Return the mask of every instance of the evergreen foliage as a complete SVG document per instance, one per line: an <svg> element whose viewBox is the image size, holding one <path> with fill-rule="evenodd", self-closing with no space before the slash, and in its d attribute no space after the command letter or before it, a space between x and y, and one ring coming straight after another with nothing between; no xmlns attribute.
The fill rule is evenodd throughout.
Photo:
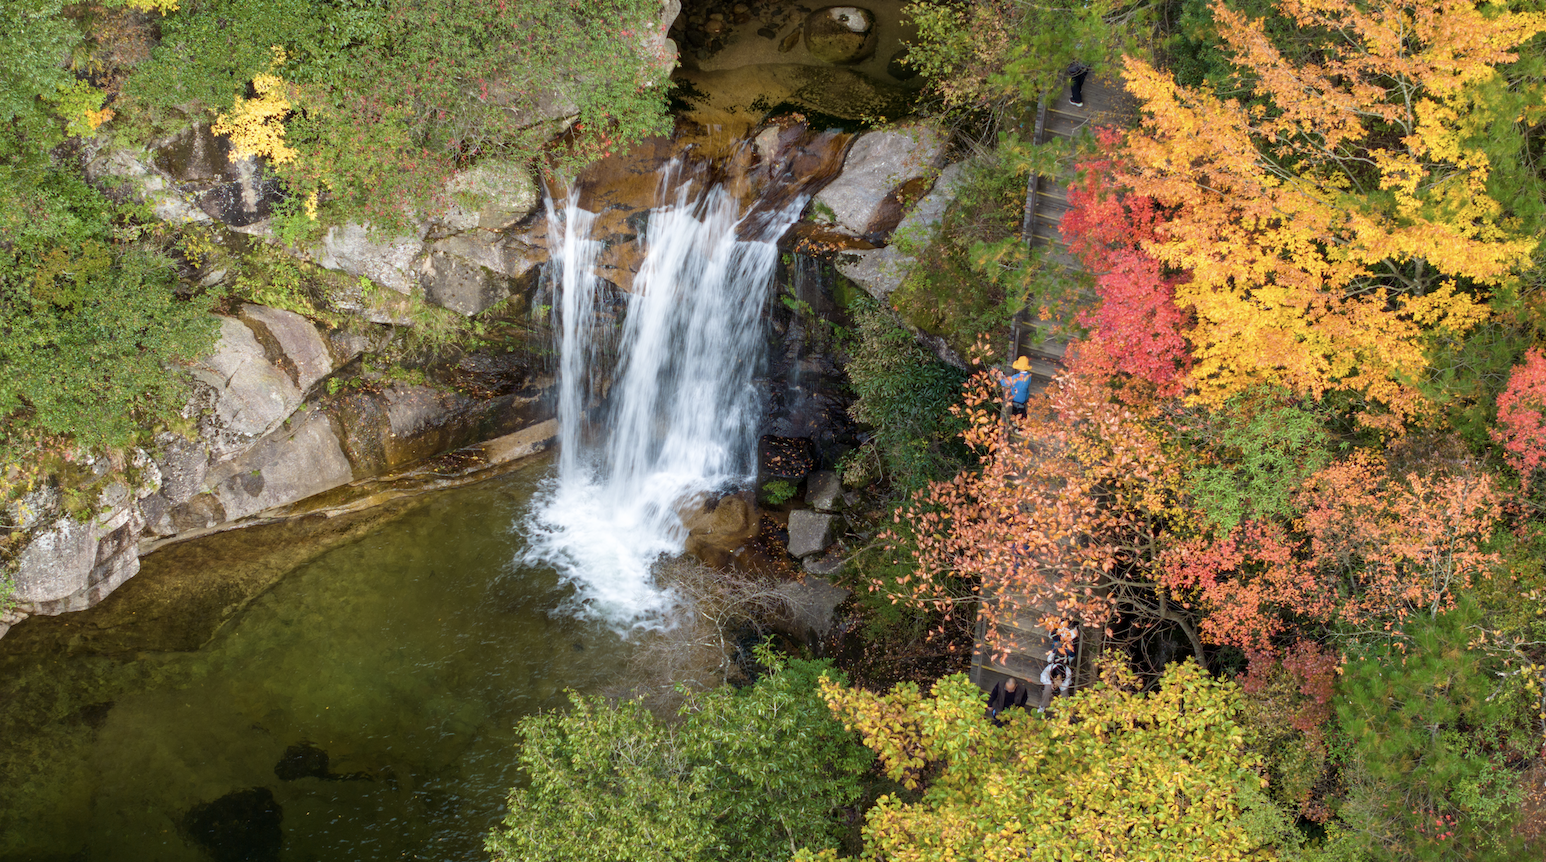
<svg viewBox="0 0 1546 862"><path fill-rule="evenodd" d="M846 368L856 396L849 413L857 421L874 429L871 446L894 490L905 493L953 473L966 461L966 452L955 439L963 425L950 409L961 401L961 387L968 374L940 361L918 344L915 336L896 321L895 315L867 296L860 296L852 307L855 329ZM850 458L850 466L860 463L858 458Z"/></svg>
<svg viewBox="0 0 1546 862"><path fill-rule="evenodd" d="M1405 628L1409 641L1402 649L1387 641L1345 666L1338 685L1337 717L1348 744L1345 766L1350 792L1340 814L1377 858L1399 860L1518 859L1519 849L1508 835L1512 813L1522 796L1507 763L1508 752L1498 746L1516 717L1494 696L1496 662L1469 645L1479 616L1473 603L1434 618L1417 618Z"/></svg>

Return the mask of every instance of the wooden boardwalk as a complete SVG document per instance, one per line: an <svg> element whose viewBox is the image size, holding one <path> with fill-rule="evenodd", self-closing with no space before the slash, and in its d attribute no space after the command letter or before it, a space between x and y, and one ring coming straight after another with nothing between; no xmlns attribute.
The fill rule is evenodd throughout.
<svg viewBox="0 0 1546 862"><path fill-rule="evenodd" d="M989 647L986 625L980 617L970 678L986 691L1011 675L1029 684L1032 703L1042 693L1039 680L1053 645L1048 633L1036 621L1056 610L1011 597L984 594L983 602L1009 601L1021 610L1016 614L1005 614L991 634L1004 654L995 655ZM1070 105L1068 86L1043 98L1037 108L1032 139L1039 144L1058 138L1071 139L1095 125L1130 126L1138 119L1136 102L1122 88L1118 79L1098 77L1092 73L1083 86L1084 107ZM1073 272L1081 268L1069 252L1060 230L1061 219L1068 209L1067 188L1074 179L1073 164L1067 164L1058 176L1032 176L1028 183L1021 233L1034 253L1040 255L1045 265ZM1013 319L1009 359L1025 354L1031 361L1038 387L1044 387L1058 370L1067 343L1055 336L1043 336L1039 322L1023 310ZM1099 654L1101 631L1081 631L1074 669L1074 686L1085 684L1093 678L1095 657Z"/></svg>

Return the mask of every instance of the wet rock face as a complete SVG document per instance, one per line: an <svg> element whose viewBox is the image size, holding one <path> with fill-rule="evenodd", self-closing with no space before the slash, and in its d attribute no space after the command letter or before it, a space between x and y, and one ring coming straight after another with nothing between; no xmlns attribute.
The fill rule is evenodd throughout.
<svg viewBox="0 0 1546 862"><path fill-rule="evenodd" d="M208 124L198 123L162 143L152 153L152 164L176 184L178 190L192 198L200 209L211 218L232 227L245 227L266 219L283 196L279 181L269 173L262 159L254 158L238 159L233 157L230 139L212 134Z"/></svg>
<svg viewBox="0 0 1546 862"><path fill-rule="evenodd" d="M761 525L761 515L754 503L741 494L716 499L706 498L683 514L683 525L689 531L684 550L711 566L721 567L728 565L735 552L759 533Z"/></svg>
<svg viewBox="0 0 1546 862"><path fill-rule="evenodd" d="M786 111L826 115L848 124L862 122L866 117L903 117L922 82L912 75L893 76L887 60L918 34L903 12L907 0L867 0L862 6L811 4L764 0L736 4L720 0L688 0L672 31L684 47L681 66L674 75L687 106L678 116L708 128L718 127L733 134Z"/></svg>
<svg viewBox="0 0 1546 862"><path fill-rule="evenodd" d="M185 814L180 824L183 833L215 862L276 862L280 859L283 840L281 807L267 788L258 787L231 793L213 801L196 806Z"/></svg>
<svg viewBox="0 0 1546 862"><path fill-rule="evenodd" d="M873 55L878 41L874 29L875 18L869 10L850 6L834 6L816 10L807 17L804 26L804 40L807 49L815 59L832 64L847 64L862 61Z"/></svg>

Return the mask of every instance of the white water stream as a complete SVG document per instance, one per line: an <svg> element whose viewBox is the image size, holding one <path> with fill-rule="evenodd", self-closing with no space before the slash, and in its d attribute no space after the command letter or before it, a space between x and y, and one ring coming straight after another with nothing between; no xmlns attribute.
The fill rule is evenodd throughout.
<svg viewBox="0 0 1546 862"><path fill-rule="evenodd" d="M605 287L594 272L600 245L589 236L595 216L579 208L574 194L561 209L549 201L550 236L555 238L555 310L561 357L559 387L560 454L557 475L537 498L525 526L529 545L526 562L552 564L577 590L571 610L628 627L662 622L673 598L652 583L651 565L663 555L681 554L687 534L677 511L699 494L755 481L756 432L763 408L753 380L765 361L764 309L779 258L775 240L798 218L805 202L802 196L771 217L762 214L758 239L739 240L740 205L720 188L684 181L668 166L660 199L669 203L651 211L643 234L647 252L626 304L626 320L616 349L617 368L603 368L610 328ZM604 405L595 407L600 380L612 380Z"/></svg>

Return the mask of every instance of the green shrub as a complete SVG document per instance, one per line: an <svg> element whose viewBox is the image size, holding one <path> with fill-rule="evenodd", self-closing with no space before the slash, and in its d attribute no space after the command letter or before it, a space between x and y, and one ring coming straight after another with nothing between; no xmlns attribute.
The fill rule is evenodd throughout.
<svg viewBox="0 0 1546 862"><path fill-rule="evenodd" d="M124 215L72 173L35 166L0 166L0 368L0 460L21 459L48 438L68 437L89 449L126 446L144 428L173 416L185 399L185 383L171 365L205 353L213 344L216 320L208 314L214 297L179 297L175 266L150 233L114 229L114 220Z"/></svg>
<svg viewBox="0 0 1546 862"><path fill-rule="evenodd" d="M1187 476L1196 504L1219 534L1226 534L1244 519L1286 518L1295 514L1290 497L1303 481L1331 461L1331 442L1323 412L1294 398L1286 390L1264 389L1243 394L1230 400L1221 411L1199 413L1200 423L1192 429L1196 450L1205 457Z"/></svg>
<svg viewBox="0 0 1546 862"><path fill-rule="evenodd" d="M738 691L727 687L689 698L678 725L660 723L638 701L613 704L602 698L570 694L572 710L522 719L520 763L529 781L511 791L509 815L486 841L494 860L542 860L681 862L783 859L796 847L835 847L842 832L841 808L859 800L860 778L874 758L833 716L815 687L827 663L777 659L765 651L759 656L771 670L754 685Z"/></svg>
<svg viewBox="0 0 1546 862"><path fill-rule="evenodd" d="M974 161L958 188L957 197L935 229L927 234L900 234L893 240L899 249L917 260L890 299L907 322L930 334L940 336L963 357L981 335L1000 343L1007 340L1009 318L1024 304L1025 293L1015 289L1014 280L1003 277L1003 261L981 262L974 251L980 244L1006 242L1015 249L1024 249L1018 237L1026 182L997 157Z"/></svg>
<svg viewBox="0 0 1546 862"><path fill-rule="evenodd" d="M897 322L892 313L865 295L851 305L856 328L848 342L846 370L856 397L849 410L851 417L874 430L870 443L848 457L843 465L845 476L871 457L895 490L904 494L924 486L927 482L953 475L970 457L957 438L964 421L949 412L961 399L961 387L968 373L941 362L917 343L915 336Z"/></svg>
<svg viewBox="0 0 1546 862"><path fill-rule="evenodd" d="M769 505L779 506L794 497L798 490L798 486L794 483L783 479L774 479L763 485L762 490L763 501Z"/></svg>
<svg viewBox="0 0 1546 862"><path fill-rule="evenodd" d="M162 22L162 39L151 60L139 65L125 86L126 104L144 135L192 109L196 118L229 112L257 74L273 74L285 83L283 96L292 109L284 119L284 144L298 151L295 159L272 166L288 184L295 200L314 202L327 221L361 220L385 227L406 223L409 210L432 211L444 205L440 189L453 172L488 156L523 162L537 157L557 129L537 121L546 105L567 105L579 119L570 147L554 155L568 168L667 128L665 70L642 47L659 5L653 0L597 0L580 5L561 0L496 3L483 0L190 0Z"/></svg>

